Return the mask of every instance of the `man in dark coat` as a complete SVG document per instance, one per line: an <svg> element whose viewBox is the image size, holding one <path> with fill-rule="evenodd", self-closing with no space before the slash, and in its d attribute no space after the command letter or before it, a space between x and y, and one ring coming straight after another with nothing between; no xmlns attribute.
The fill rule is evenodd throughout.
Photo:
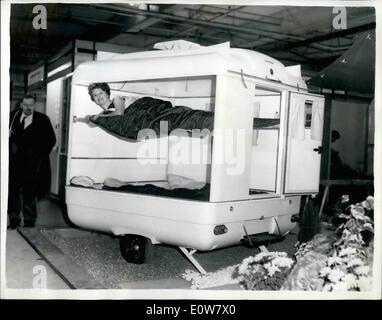
<svg viewBox="0 0 382 320"><path fill-rule="evenodd" d="M37 218L36 203L36 197L41 188L41 177L47 176L43 174L44 168L49 161L49 155L56 142L55 134L49 119L45 114L35 111L36 99L31 95L26 95L23 99L21 105L21 109L13 111L10 116L9 157L9 181L8 212L10 223L9 228L14 229L20 225L21 220L20 215L21 210L23 213L25 227L34 227Z"/></svg>

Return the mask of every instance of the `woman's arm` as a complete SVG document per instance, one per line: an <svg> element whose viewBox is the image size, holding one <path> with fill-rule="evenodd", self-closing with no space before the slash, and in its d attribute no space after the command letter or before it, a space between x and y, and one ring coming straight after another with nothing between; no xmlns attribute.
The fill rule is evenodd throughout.
<svg viewBox="0 0 382 320"><path fill-rule="evenodd" d="M118 96L117 96L113 99L113 103L115 107L114 115L122 115L124 114L125 106L125 101L122 97Z"/></svg>
<svg viewBox="0 0 382 320"><path fill-rule="evenodd" d="M77 117L75 121L78 122L82 122L86 124L90 127L96 127L96 125L90 121L90 119L91 115L88 115L82 118L79 117L78 119Z"/></svg>
<svg viewBox="0 0 382 320"><path fill-rule="evenodd" d="M99 117L106 117L118 115L122 115L124 114L125 104L125 100L119 96L117 96L113 99L113 103L115 108L116 109L111 112L110 111L105 113L105 111L101 113L98 115L94 115L93 114L92 119L95 119Z"/></svg>
<svg viewBox="0 0 382 320"><path fill-rule="evenodd" d="M84 118L78 118L77 121L79 122L83 122L87 124L92 127L96 126L90 120L90 119L95 120L99 117L106 117L118 115L123 115L125 110L125 106L130 104L134 102L138 99L138 97L132 96L128 96L124 98L120 97L121 96L117 96L113 98L113 103L115 107L115 110L111 112L105 113L104 112L104 111L97 115L89 115Z"/></svg>

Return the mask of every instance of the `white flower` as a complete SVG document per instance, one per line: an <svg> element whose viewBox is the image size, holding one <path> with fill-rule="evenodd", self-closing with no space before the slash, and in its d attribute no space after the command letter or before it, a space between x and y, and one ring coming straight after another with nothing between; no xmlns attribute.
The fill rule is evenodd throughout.
<svg viewBox="0 0 382 320"><path fill-rule="evenodd" d="M345 275L341 282L342 282L346 283L347 287L348 290L357 288L358 284L357 281L357 277L353 274L349 273Z"/></svg>
<svg viewBox="0 0 382 320"><path fill-rule="evenodd" d="M188 269L181 275L186 281L189 281L193 283L192 287L194 287L196 282L197 283L200 282L202 278L206 276L209 274L203 275L202 276L199 272Z"/></svg>
<svg viewBox="0 0 382 320"><path fill-rule="evenodd" d="M370 203L366 200L365 200L361 202L362 207L366 209L370 209L371 208Z"/></svg>
<svg viewBox="0 0 382 320"><path fill-rule="evenodd" d="M349 261L347 265L347 267L351 267L363 265L364 264L362 260L360 258L356 257L350 260Z"/></svg>
<svg viewBox="0 0 382 320"><path fill-rule="evenodd" d="M250 272L249 266L247 264L243 264L241 265L240 265L238 269L238 273L242 275L248 275Z"/></svg>
<svg viewBox="0 0 382 320"><path fill-rule="evenodd" d="M215 272L202 275L194 271L190 272L185 272L189 277L192 273L192 284L191 289L199 289L204 288L215 287L221 285L237 283L242 279L240 278L233 278L232 275L237 265L233 265Z"/></svg>
<svg viewBox="0 0 382 320"><path fill-rule="evenodd" d="M321 269L320 272L320 276L323 277L325 277L333 270L329 267L325 267Z"/></svg>
<svg viewBox="0 0 382 320"><path fill-rule="evenodd" d="M247 263L244 263L240 264L238 268L238 272L239 274L243 274L247 273L248 269L248 265Z"/></svg>
<svg viewBox="0 0 382 320"><path fill-rule="evenodd" d="M366 216L362 207L360 206L352 206L351 209L351 213L353 217L357 220L365 220L367 216Z"/></svg>
<svg viewBox="0 0 382 320"><path fill-rule="evenodd" d="M273 252L275 253L275 257L287 257L287 253L285 252Z"/></svg>
<svg viewBox="0 0 382 320"><path fill-rule="evenodd" d="M341 203L348 202L350 201L349 195L342 195L341 199Z"/></svg>
<svg viewBox="0 0 382 320"><path fill-rule="evenodd" d="M332 257L329 257L328 260L327 264L330 266L335 265L335 264L340 265L342 263L342 259L336 256Z"/></svg>
<svg viewBox="0 0 382 320"><path fill-rule="evenodd" d="M374 197L372 196L368 196L366 199L366 200L369 204L371 209L374 209Z"/></svg>
<svg viewBox="0 0 382 320"><path fill-rule="evenodd" d="M279 267L284 268L289 268L293 265L294 261L292 259L285 257L277 257L272 261L272 265L273 264Z"/></svg>
<svg viewBox="0 0 382 320"><path fill-rule="evenodd" d="M249 265L254 262L254 257L252 256L245 258L239 266L238 271L239 274L248 274L249 270Z"/></svg>
<svg viewBox="0 0 382 320"><path fill-rule="evenodd" d="M342 257L348 255L352 255L357 253L357 250L355 248L349 247L344 247L346 248L342 248L339 253L339 257Z"/></svg>
<svg viewBox="0 0 382 320"><path fill-rule="evenodd" d="M359 234L348 234L346 240L346 241L351 242L351 241L358 242L362 242L362 236Z"/></svg>
<svg viewBox="0 0 382 320"><path fill-rule="evenodd" d="M366 265L362 265L364 266L360 266L356 268L354 269L356 270L354 270L357 275L368 275L370 271L370 267Z"/></svg>
<svg viewBox="0 0 382 320"><path fill-rule="evenodd" d="M272 265L270 264L272 263L268 262L264 264L263 263L263 267L266 269L267 269Z"/></svg>
<svg viewBox="0 0 382 320"><path fill-rule="evenodd" d="M269 252L261 252L255 256L253 260L253 262L259 262L264 258L268 256L269 256Z"/></svg>
<svg viewBox="0 0 382 320"><path fill-rule="evenodd" d="M254 258L255 257L251 256L246 258L241 262L244 264L249 264L253 262L254 262Z"/></svg>
<svg viewBox="0 0 382 320"><path fill-rule="evenodd" d="M266 263L265 265L264 263L264 267L267 271L269 276L272 277L276 272L280 272L280 269L276 266L270 263Z"/></svg>
<svg viewBox="0 0 382 320"><path fill-rule="evenodd" d="M322 289L322 291L332 291L332 284L328 283L329 284L325 284Z"/></svg>
<svg viewBox="0 0 382 320"><path fill-rule="evenodd" d="M346 229L344 229L342 233L342 239L346 239L347 238L351 235L350 231Z"/></svg>
<svg viewBox="0 0 382 320"><path fill-rule="evenodd" d="M336 283L337 283L344 277L345 273L341 270L337 268L336 268L332 270L328 276L328 278L331 282Z"/></svg>
<svg viewBox="0 0 382 320"><path fill-rule="evenodd" d="M364 224L363 227L365 229L367 229L373 231L374 229L371 223L368 222Z"/></svg>

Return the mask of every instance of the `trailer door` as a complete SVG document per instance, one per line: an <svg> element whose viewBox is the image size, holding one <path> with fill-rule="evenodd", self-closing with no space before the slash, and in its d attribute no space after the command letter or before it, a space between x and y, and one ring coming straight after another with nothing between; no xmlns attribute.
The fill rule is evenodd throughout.
<svg viewBox="0 0 382 320"><path fill-rule="evenodd" d="M319 190L320 168L320 164L322 148L322 136L324 116L324 96L294 92L290 92L289 98L287 122L286 149L284 192L286 194L302 194L317 193Z"/></svg>

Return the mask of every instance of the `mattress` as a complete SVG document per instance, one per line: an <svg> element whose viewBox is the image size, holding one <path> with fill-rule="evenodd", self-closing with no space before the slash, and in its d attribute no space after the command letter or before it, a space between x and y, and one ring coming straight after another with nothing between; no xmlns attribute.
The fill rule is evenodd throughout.
<svg viewBox="0 0 382 320"><path fill-rule="evenodd" d="M82 176L73 177L70 182L70 185L81 188L86 188L109 191L127 192L129 193L144 194L183 199L205 201L209 201L210 189L210 184L196 181L185 177L169 174L168 177L168 181L133 182L129 183L120 181L112 178L108 178L102 183L95 183L90 177Z"/></svg>

